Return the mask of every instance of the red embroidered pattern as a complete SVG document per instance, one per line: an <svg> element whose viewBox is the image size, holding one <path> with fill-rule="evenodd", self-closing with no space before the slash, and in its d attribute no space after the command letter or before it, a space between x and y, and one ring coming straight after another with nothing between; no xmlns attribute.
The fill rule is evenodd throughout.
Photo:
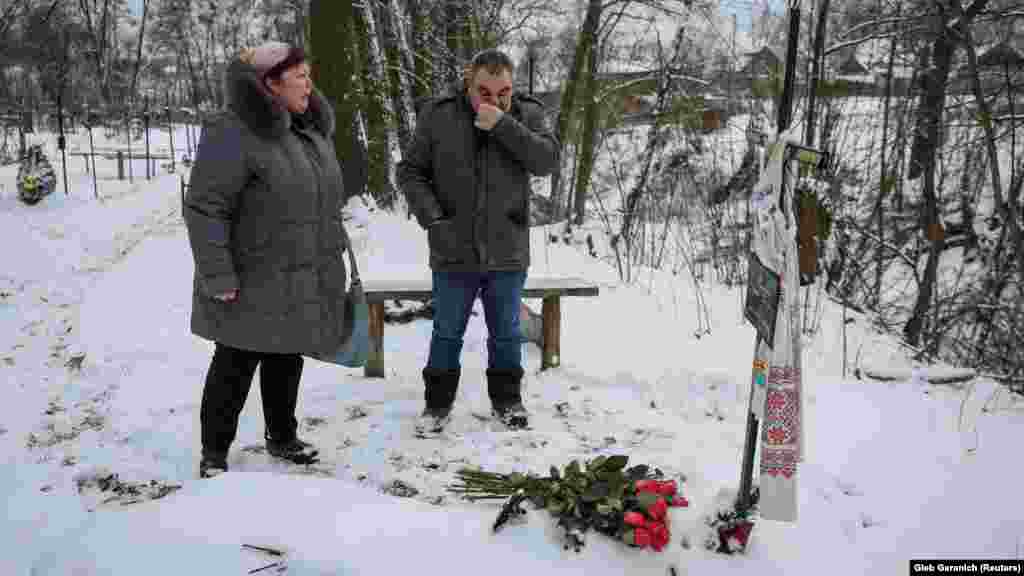
<svg viewBox="0 0 1024 576"><path fill-rule="evenodd" d="M762 433L764 449L791 445L784 450L796 452L791 446L798 444L800 437L800 396L796 384L800 378L800 371L794 368L774 366L770 369L765 402L765 412ZM763 456L762 463L767 462Z"/></svg>
<svg viewBox="0 0 1024 576"><path fill-rule="evenodd" d="M793 386L800 375L800 371L794 368L778 366L771 366L769 373L769 384L778 387Z"/></svg>
<svg viewBox="0 0 1024 576"><path fill-rule="evenodd" d="M771 390L767 392L766 401L766 406L769 414L775 414L785 408L786 402L786 397L783 391Z"/></svg>
<svg viewBox="0 0 1024 576"><path fill-rule="evenodd" d="M797 454L795 450L788 449L764 448L762 452L761 465L761 473L771 476L777 476L781 475L788 479L793 477L796 473L797 461Z"/></svg>

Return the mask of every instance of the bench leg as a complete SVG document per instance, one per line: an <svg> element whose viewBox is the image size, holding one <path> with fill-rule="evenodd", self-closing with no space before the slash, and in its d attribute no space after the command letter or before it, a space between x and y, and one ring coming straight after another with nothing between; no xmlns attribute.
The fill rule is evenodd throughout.
<svg viewBox="0 0 1024 576"><path fill-rule="evenodd" d="M556 296L548 296L543 299L542 312L542 330L543 334L542 355L542 370L558 367L560 363L560 322L561 318L560 307L560 298Z"/></svg>
<svg viewBox="0 0 1024 576"><path fill-rule="evenodd" d="M368 358L364 368L364 376L370 378L385 378L385 371L383 353L384 307L384 302L370 302L369 307L368 329L369 335L369 349Z"/></svg>

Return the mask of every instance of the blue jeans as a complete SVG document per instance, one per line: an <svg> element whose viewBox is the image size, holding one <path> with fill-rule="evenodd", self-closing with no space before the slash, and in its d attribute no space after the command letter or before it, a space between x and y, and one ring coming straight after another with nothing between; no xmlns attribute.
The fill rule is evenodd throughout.
<svg viewBox="0 0 1024 576"><path fill-rule="evenodd" d="M523 339L520 328L520 305L522 292L526 278L526 271L468 272L444 272L434 271L432 288L434 311L433 328L427 368L443 370L460 370L460 357L463 345L463 339L475 298L479 295L483 305L488 334L488 369L507 370L521 369L522 365L522 347Z"/></svg>

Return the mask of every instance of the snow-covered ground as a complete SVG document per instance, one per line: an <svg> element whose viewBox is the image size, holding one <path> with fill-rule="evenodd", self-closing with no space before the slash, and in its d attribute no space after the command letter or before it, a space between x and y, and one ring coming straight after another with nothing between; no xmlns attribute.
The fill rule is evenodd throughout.
<svg viewBox="0 0 1024 576"><path fill-rule="evenodd" d="M715 285L701 290L712 316L698 320L698 299L689 277L645 270L632 285L620 284L612 268L575 247L548 243L546 229L535 229L532 275L582 276L601 284L601 296L563 300L562 367L539 373L539 351L527 344L526 403L534 418L531 432L500 432L472 415L488 408L483 377L486 331L480 314L471 320L451 435L439 440L414 439L411 425L423 402L419 372L426 358L430 322L386 326L387 379L365 379L361 372L307 360L299 403L302 436L320 445L324 462L306 469L276 464L263 453L259 385L254 383L229 460L230 472L212 480L197 480L200 394L213 345L190 336L188 325L193 264L181 219L178 175L164 174L149 182L100 181L101 200L96 200L80 161L71 164L72 195L59 191L32 208L16 201L13 166L0 169L0 242L5 247L0 275L0 373L6 394L0 406L0 487L7 519L0 523L0 575L244 574L276 559L242 547L243 543L286 550L287 574L668 574L787 574L906 574L910 558L1021 558L1024 554L1024 505L1016 495L1020 477L1019 440L1024 432L1024 404L989 381L935 385L910 377L912 365L893 341L873 334L859 316L846 327L847 376L843 376L843 313L826 301L817 334L804 344L806 459L799 468L799 522L790 524L760 521L746 556L724 557L705 550L703 515L738 484L755 331L741 319L742 293ZM562 550L553 522L542 513L491 535L496 505L461 503L445 491L459 466L541 473L577 458L626 453L632 464L651 463L679 480L690 507L672 509L673 544L661 553L631 549L593 533L580 554ZM352 234L365 278L427 277L425 235L407 219L353 204ZM855 369L896 379L883 382L853 377Z"/></svg>

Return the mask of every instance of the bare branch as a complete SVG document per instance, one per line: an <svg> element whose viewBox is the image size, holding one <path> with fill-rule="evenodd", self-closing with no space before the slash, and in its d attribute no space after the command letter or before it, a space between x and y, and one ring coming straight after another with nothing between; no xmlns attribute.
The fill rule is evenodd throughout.
<svg viewBox="0 0 1024 576"><path fill-rule="evenodd" d="M921 17L918 13L912 15L875 19L860 23L844 30L836 35L841 38L856 37L862 30L871 30L886 26L890 26L894 27L919 22Z"/></svg>
<svg viewBox="0 0 1024 576"><path fill-rule="evenodd" d="M829 55L851 47L855 47L873 40L882 40L905 35L907 31L900 31L896 32L875 34L868 36L832 45L825 49L824 54Z"/></svg>

